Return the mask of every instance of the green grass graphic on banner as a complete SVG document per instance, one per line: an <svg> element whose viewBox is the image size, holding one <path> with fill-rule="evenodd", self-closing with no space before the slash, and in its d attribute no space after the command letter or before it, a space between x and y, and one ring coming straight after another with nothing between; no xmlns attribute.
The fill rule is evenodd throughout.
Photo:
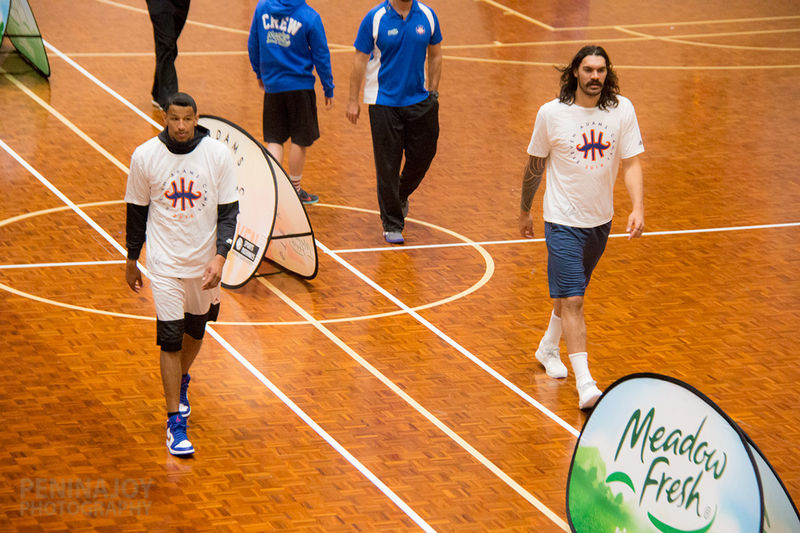
<svg viewBox="0 0 800 533"><path fill-rule="evenodd" d="M606 532L610 533L623 532L631 533L654 531L651 527L637 520L636 513L630 510L623 502L622 495L614 496L607 484L606 467L597 448L580 446L576 453L569 490L569 496L572 508L581 511L572 513L571 517L575 530L583 532Z"/></svg>

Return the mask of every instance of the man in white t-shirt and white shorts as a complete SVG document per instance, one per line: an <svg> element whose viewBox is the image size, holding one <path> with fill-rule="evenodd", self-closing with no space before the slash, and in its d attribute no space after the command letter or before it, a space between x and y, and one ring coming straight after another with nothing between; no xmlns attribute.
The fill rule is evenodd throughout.
<svg viewBox="0 0 800 533"><path fill-rule="evenodd" d="M559 345L562 331L575 377L580 409L591 409L602 394L589 372L584 315L584 294L592 273L604 250L609 235L613 213L613 189L620 166L632 203L632 211L628 217L627 230L630 239L641 236L644 225L643 178L638 156L644 149L633 104L620 94L616 76L606 51L600 46L585 46L576 55L570 64L562 69L560 96L539 108L528 150L529 158L524 171L519 228L523 238L534 238L533 223L530 212L532 201L546 170L547 182L543 203L543 214L548 255L548 278L553 307L548 328L537 349L536 357L551 378L565 378L569 372L560 359Z"/></svg>
<svg viewBox="0 0 800 533"><path fill-rule="evenodd" d="M223 266L234 235L238 210L238 194L232 156L226 146L208 136L208 130L199 125L196 103L187 93L177 93L169 97L164 108L166 127L160 134L137 147L132 156L125 197L127 205L126 236L127 251L126 282L137 293L143 284L137 261L146 239L147 245L146 261L157 317L156 342L160 347L160 365L167 410L167 446L170 453L177 456L191 455L195 450L186 433L188 416L192 413L188 400L189 369L200 349L207 322L216 320L219 312L220 280Z"/></svg>

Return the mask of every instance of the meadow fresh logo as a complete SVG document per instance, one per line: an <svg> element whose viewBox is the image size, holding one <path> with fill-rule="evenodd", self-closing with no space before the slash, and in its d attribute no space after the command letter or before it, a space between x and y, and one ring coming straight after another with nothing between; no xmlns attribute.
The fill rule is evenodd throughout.
<svg viewBox="0 0 800 533"><path fill-rule="evenodd" d="M615 471L609 474L605 480L607 484L621 483L637 494L640 506L665 502L693 515L699 520L708 520L702 527L685 530L673 526L648 511L647 516L653 526L662 533L702 533L709 530L713 524L718 510L716 502L712 504L702 497L703 480L721 481L727 467L727 454L718 450L700 436L707 419L703 419L693 432L686 432L679 428L672 428L655 425L656 410L652 407L643 418L639 408L632 413L622 433L614 456L615 462L627 451L638 455L640 465L646 466L646 472L637 487L630 475L624 470ZM686 475L687 468L691 473ZM675 468L682 464L683 468Z"/></svg>

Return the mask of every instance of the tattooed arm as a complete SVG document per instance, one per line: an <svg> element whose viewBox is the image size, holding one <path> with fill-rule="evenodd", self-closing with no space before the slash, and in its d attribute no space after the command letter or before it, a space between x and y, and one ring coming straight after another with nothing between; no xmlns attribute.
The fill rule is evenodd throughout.
<svg viewBox="0 0 800 533"><path fill-rule="evenodd" d="M530 156L524 170L522 188L519 222L519 228L521 236L528 238L534 238L533 223L530 211L534 196L540 185L545 168L546 158Z"/></svg>

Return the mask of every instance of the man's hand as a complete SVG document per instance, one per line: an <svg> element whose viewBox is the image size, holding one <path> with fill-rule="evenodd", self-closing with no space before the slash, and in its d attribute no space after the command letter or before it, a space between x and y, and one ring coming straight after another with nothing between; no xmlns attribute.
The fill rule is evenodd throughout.
<svg viewBox="0 0 800 533"><path fill-rule="evenodd" d="M639 210L633 210L629 216L626 230L629 234L629 239L641 237L644 227L644 217L643 213Z"/></svg>
<svg viewBox="0 0 800 533"><path fill-rule="evenodd" d="M127 283L132 290L137 293L139 292L143 285L142 277L136 261L132 259L127 259L126 264L126 270L125 275Z"/></svg>
<svg viewBox="0 0 800 533"><path fill-rule="evenodd" d="M530 212L521 211L519 217L519 227L520 233L523 238L534 238L533 220Z"/></svg>
<svg viewBox="0 0 800 533"><path fill-rule="evenodd" d="M353 66L350 77L350 84L348 102L346 112L346 117L351 123L356 124L359 118L360 113L359 96L361 92L361 87L364 82L366 69L369 59L369 55L356 50L354 56Z"/></svg>
<svg viewBox="0 0 800 533"><path fill-rule="evenodd" d="M325 97L324 100L325 103L324 106L327 112L328 111L332 109L334 104L334 98L332 97Z"/></svg>
<svg viewBox="0 0 800 533"><path fill-rule="evenodd" d="M215 255L215 256L208 265L202 278L203 282L201 289L206 290L216 287L219 283L221 279L222 269L226 259L223 255Z"/></svg>
<svg viewBox="0 0 800 533"><path fill-rule="evenodd" d="M346 116L349 121L356 125L360 115L360 106L358 101L354 101L350 100L348 104L346 112Z"/></svg>

